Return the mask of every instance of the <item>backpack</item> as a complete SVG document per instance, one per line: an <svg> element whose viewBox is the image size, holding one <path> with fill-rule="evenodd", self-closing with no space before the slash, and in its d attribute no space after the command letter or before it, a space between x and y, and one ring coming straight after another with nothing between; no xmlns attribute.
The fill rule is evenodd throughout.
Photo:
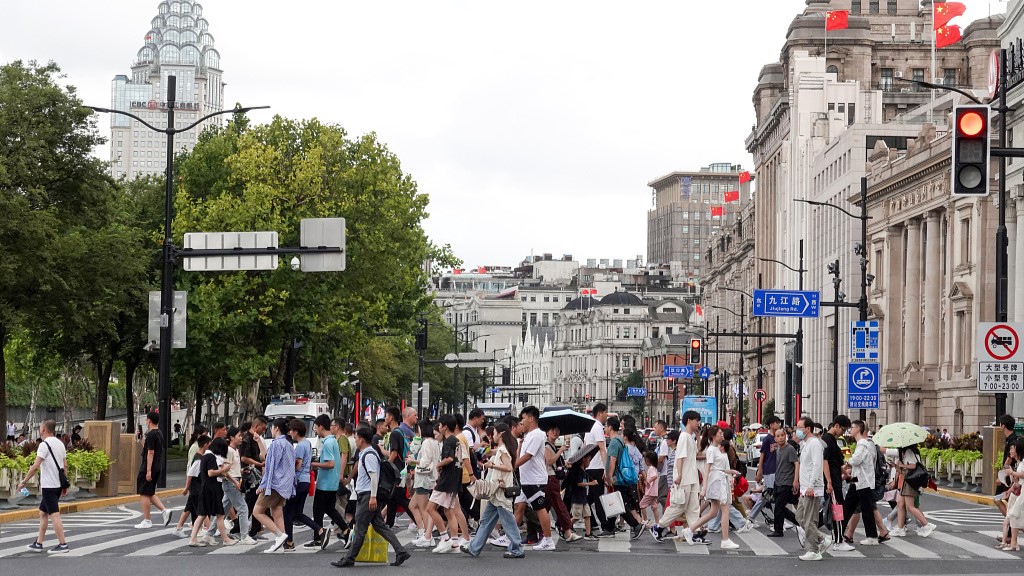
<svg viewBox="0 0 1024 576"><path fill-rule="evenodd" d="M398 484L398 480L400 473L393 463L389 460L383 457L374 449L373 454L378 458L380 471L378 482L377 498L386 501L390 500L395 489ZM368 452L362 456L361 465L365 468L365 459Z"/></svg>
<svg viewBox="0 0 1024 576"><path fill-rule="evenodd" d="M876 502L882 499L884 495L888 481L889 471L889 466L884 453L878 451L874 444L870 443L876 453L875 468L875 484L872 495Z"/></svg>
<svg viewBox="0 0 1024 576"><path fill-rule="evenodd" d="M622 446L621 455L618 460L616 474L620 483L626 485L637 485L639 481L639 476L635 466L629 455L628 450L624 443L620 439L616 438Z"/></svg>
<svg viewBox="0 0 1024 576"><path fill-rule="evenodd" d="M470 463L474 476L478 479L482 478L483 476L479 461L476 452L471 443L468 448ZM467 425L463 427L463 431L469 430L474 440L474 444L479 441L479 438L476 431L470 426ZM461 466L461 458L460 460L460 468Z"/></svg>

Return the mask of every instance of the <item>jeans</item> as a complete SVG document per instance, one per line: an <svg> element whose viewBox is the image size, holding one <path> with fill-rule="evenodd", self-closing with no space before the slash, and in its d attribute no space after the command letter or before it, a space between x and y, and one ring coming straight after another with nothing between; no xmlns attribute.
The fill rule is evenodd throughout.
<svg viewBox="0 0 1024 576"><path fill-rule="evenodd" d="M763 496L756 502L754 504L751 509L748 513L748 519L752 521L752 522L757 520L757 516L766 505L768 500Z"/></svg>
<svg viewBox="0 0 1024 576"><path fill-rule="evenodd" d="M523 553L519 528L512 511L506 508L494 505L487 501L482 511L479 526L475 535L469 544L469 550L471 555L475 556L480 554L488 538L500 519L510 543L508 547L508 552L518 555Z"/></svg>
<svg viewBox="0 0 1024 576"><path fill-rule="evenodd" d="M729 512L729 519L732 525L737 529L745 525L746 520L735 506L730 505ZM711 531L717 531L721 526L721 513L708 522L708 529Z"/></svg>
<svg viewBox="0 0 1024 576"><path fill-rule="evenodd" d="M309 517L304 514L305 503L308 495L309 485L308 481L297 485L295 495L286 502L284 508L284 517L285 531L288 537L287 542L293 542L293 535L294 521L297 519L313 531L314 539L322 527L315 524Z"/></svg>
<svg viewBox="0 0 1024 576"><path fill-rule="evenodd" d="M230 480L223 482L223 488L224 496L223 500L225 508L231 507L235 509L240 534L248 534L250 526L249 509L244 496L234 485Z"/></svg>
<svg viewBox="0 0 1024 576"><path fill-rule="evenodd" d="M365 539L368 529L372 525L376 532L388 542L398 554L405 551L394 532L386 523L380 511L384 503L377 501L377 510L371 511L369 505L370 494L366 492L358 495L356 509L354 517L355 528L352 533L351 544L343 558L354 559L358 554Z"/></svg>
<svg viewBox="0 0 1024 576"><path fill-rule="evenodd" d="M325 514L330 518L339 529L344 530L348 527L343 515L338 511L336 505L337 495L337 491L332 491L316 489L313 499L313 522L318 526L323 526L323 518Z"/></svg>
<svg viewBox="0 0 1024 576"><path fill-rule="evenodd" d="M774 532L779 533L783 533L784 520L788 520L793 524L797 524L797 520L794 514L787 506L795 497L792 492L792 486L786 485L776 485L774 489L773 505L774 507Z"/></svg>

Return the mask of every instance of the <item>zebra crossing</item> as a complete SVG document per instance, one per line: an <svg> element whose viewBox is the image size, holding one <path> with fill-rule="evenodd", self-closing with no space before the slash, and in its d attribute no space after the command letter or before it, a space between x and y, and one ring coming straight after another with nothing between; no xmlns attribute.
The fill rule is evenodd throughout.
<svg viewBox="0 0 1024 576"><path fill-rule="evenodd" d="M72 551L54 558L78 558L94 556L142 557L200 555L212 557L261 554L267 543L256 546L213 546L202 548L189 548L187 539L175 538L170 527L142 531L123 525L98 525L90 529L76 528L68 530L67 539ZM725 558L738 556L761 557L795 557L802 552L795 534L789 533L782 539L769 538L760 529L740 534L734 532L730 538L741 547L735 551L719 549L720 536L710 534L711 545L690 545L680 540L669 540L659 543L645 533L640 539L631 541L625 533L595 541L559 542L555 553L612 553L638 555L720 556ZM888 559L897 558L934 560L955 559L1022 560L1023 554L994 550L994 536L998 535L998 530L977 531L945 527L950 531L936 530L928 539L914 536L892 539L879 546L858 546L855 551L841 552L829 549L827 555L838 558L855 559ZM5 526L5 534L0 537L0 559L35 555L25 548L35 539L35 531L19 530L17 534L8 534ZM333 542L326 551L302 548L301 544L311 539L308 528L295 526L296 550L287 554L323 554L327 556L339 556L341 545ZM409 544L414 538L413 534L399 528L398 535L403 544ZM51 533L43 545L48 548L56 544ZM426 549L411 549L416 555L428 553ZM501 549L488 546L495 553ZM527 554L544 554L531 552L527 546Z"/></svg>

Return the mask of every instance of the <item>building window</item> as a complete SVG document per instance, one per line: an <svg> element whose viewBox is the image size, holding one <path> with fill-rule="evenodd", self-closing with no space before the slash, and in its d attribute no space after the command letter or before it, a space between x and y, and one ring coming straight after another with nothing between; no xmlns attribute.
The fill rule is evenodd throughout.
<svg viewBox="0 0 1024 576"><path fill-rule="evenodd" d="M652 327L651 337L655 339L659 337L659 328L657 327Z"/></svg>
<svg viewBox="0 0 1024 576"><path fill-rule="evenodd" d="M880 72L880 89L887 92L892 91L893 87L893 82L894 70L891 68L882 68Z"/></svg>
<svg viewBox="0 0 1024 576"><path fill-rule="evenodd" d="M862 11L862 4L861 0L851 0L851 12L854 14L860 14Z"/></svg>
<svg viewBox="0 0 1024 576"><path fill-rule="evenodd" d="M889 15L897 15L897 0L888 0L887 13Z"/></svg>
<svg viewBox="0 0 1024 576"><path fill-rule="evenodd" d="M680 227L682 228L681 231L684 234L688 234L689 232L689 226L684 225L684 226Z"/></svg>
<svg viewBox="0 0 1024 576"><path fill-rule="evenodd" d="M549 314L547 313L543 313L542 316L542 326L549 326Z"/></svg>
<svg viewBox="0 0 1024 576"><path fill-rule="evenodd" d="M947 68L943 70L943 82L942 80L944 86L957 86L957 71L958 70L954 69Z"/></svg>
<svg viewBox="0 0 1024 576"><path fill-rule="evenodd" d="M571 301L571 297L570 296L566 296L565 298L565 302L567 302L567 303Z"/></svg>
<svg viewBox="0 0 1024 576"><path fill-rule="evenodd" d="M856 116L855 113L855 103L849 103L847 107L847 124L852 125L855 121Z"/></svg>
<svg viewBox="0 0 1024 576"><path fill-rule="evenodd" d="M960 242L961 246L960 263L962 265L969 265L971 262L971 225L970 218L965 218L961 220L961 237Z"/></svg>
<svg viewBox="0 0 1024 576"><path fill-rule="evenodd" d="M522 296L521 299L522 302L526 302L527 300L526 296Z"/></svg>
<svg viewBox="0 0 1024 576"><path fill-rule="evenodd" d="M536 302L536 296L530 296L530 302Z"/></svg>
<svg viewBox="0 0 1024 576"><path fill-rule="evenodd" d="M630 309L623 309L623 314L628 315L630 314Z"/></svg>
<svg viewBox="0 0 1024 576"><path fill-rule="evenodd" d="M879 14L879 10L880 8L879 4L879 0L869 0L869 12L872 14Z"/></svg>
<svg viewBox="0 0 1024 576"><path fill-rule="evenodd" d="M530 325L532 326L537 324L537 314L535 313L530 313Z"/></svg>
<svg viewBox="0 0 1024 576"><path fill-rule="evenodd" d="M633 330L633 337L634 339L638 338L638 327L634 327Z"/></svg>
<svg viewBox="0 0 1024 576"><path fill-rule="evenodd" d="M673 334L673 328L671 327L666 327L665 329L665 333L669 335Z"/></svg>
<svg viewBox="0 0 1024 576"><path fill-rule="evenodd" d="M620 339L622 337L621 334L621 329L620 327L616 327L616 339Z"/></svg>
<svg viewBox="0 0 1024 576"><path fill-rule="evenodd" d="M912 76L913 80L918 81L924 81L924 68L914 68L912 71ZM915 92L919 92L924 90L924 88L918 84L915 84L913 88Z"/></svg>
<svg viewBox="0 0 1024 576"><path fill-rule="evenodd" d="M548 296L544 296L543 301L546 302L550 302L550 297Z"/></svg>

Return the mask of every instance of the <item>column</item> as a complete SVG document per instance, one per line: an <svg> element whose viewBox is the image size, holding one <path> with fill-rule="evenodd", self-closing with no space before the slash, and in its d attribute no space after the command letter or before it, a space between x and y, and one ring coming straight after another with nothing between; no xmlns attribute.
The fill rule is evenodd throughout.
<svg viewBox="0 0 1024 576"><path fill-rule="evenodd" d="M940 262L941 256L940 244L941 240L941 221L940 212L932 211L926 215L926 266L932 273L925 279L924 286L924 334L925 338L923 363L930 367L937 367L940 357L940 321L941 309L940 302L942 285L944 280L937 273L941 268Z"/></svg>
<svg viewBox="0 0 1024 576"><path fill-rule="evenodd" d="M901 369L913 362L919 362L920 357L919 352L921 316L921 296L920 283L921 261L921 222L917 219L911 219L906 223L907 233L907 242L905 271L906 283L904 303L904 315L903 356L901 364Z"/></svg>

